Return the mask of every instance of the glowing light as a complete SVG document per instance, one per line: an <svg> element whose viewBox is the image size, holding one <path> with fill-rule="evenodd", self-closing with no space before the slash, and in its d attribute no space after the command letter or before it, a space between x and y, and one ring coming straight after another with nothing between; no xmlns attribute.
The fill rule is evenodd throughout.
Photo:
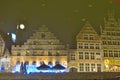
<svg viewBox="0 0 120 80"><path fill-rule="evenodd" d="M8 36L10 33L7 33Z"/></svg>
<svg viewBox="0 0 120 80"><path fill-rule="evenodd" d="M20 24L20 29L24 29L25 28L24 24Z"/></svg>
<svg viewBox="0 0 120 80"><path fill-rule="evenodd" d="M16 34L12 33L12 41L15 42L16 40Z"/></svg>
<svg viewBox="0 0 120 80"><path fill-rule="evenodd" d="M66 69L58 70L50 68L52 69L48 69L44 70L42 69L38 70L36 65L26 65L25 70L26 68L26 72L27 74L36 73L42 72L43 73L61 73L66 72ZM16 73L20 73L21 64L16 64L14 67L13 71L11 72L15 73L18 72Z"/></svg>
<svg viewBox="0 0 120 80"><path fill-rule="evenodd" d="M16 73L16 72L20 73L20 69L21 65L20 64L16 64L14 67L13 71L11 72Z"/></svg>
<svg viewBox="0 0 120 80"><path fill-rule="evenodd" d="M106 68L109 68L108 64L107 66L106 64Z"/></svg>

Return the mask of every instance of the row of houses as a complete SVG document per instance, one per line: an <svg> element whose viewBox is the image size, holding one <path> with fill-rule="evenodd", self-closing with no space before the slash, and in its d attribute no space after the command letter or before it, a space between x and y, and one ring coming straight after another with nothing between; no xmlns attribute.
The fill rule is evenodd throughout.
<svg viewBox="0 0 120 80"><path fill-rule="evenodd" d="M34 32L32 36L28 39L27 40L23 45L19 46L20 45L14 46L13 44L12 49L12 55L9 56L8 54L4 55L9 57L3 58L5 57L1 57L1 63L0 61L1 66L1 70L3 65L5 67L5 71L11 71L15 65L19 62L23 63L25 62L29 62L29 65L34 64L32 63L36 62L35 66L40 66L43 61L46 65L49 65L50 64L54 66L57 63L59 63L66 68L66 72L120 72L120 19L116 19L114 16L114 13L108 13L108 14L107 18L104 18L104 26L100 26L100 35L96 32L92 25L89 21L86 21L85 25L83 27L77 35L76 37L77 47L76 49L71 49L66 46L59 41L52 32L49 31L47 27L43 25L44 26L39 27L39 29ZM2 47L1 45L1 49L4 49ZM1 41L2 42L3 42L2 38ZM1 51L2 54L2 50Z"/></svg>

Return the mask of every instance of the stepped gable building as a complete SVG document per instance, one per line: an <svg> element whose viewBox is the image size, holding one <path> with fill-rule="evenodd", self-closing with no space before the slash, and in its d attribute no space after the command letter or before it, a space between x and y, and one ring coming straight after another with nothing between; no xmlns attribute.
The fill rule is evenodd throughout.
<svg viewBox="0 0 120 80"><path fill-rule="evenodd" d="M103 63L102 56L103 58L102 51L101 40L99 36L92 26L91 26L89 22L87 21L83 28L81 30L76 37L77 42L77 46L76 59L73 61L78 65L76 65L78 73L79 72L99 72L103 71Z"/></svg>
<svg viewBox="0 0 120 80"><path fill-rule="evenodd" d="M105 71L116 72L116 71L120 71L120 19L116 20L118 19L115 19L115 17L114 12L108 12L108 17L104 19L104 23L105 23L104 27L101 27L101 36L102 44L104 55L104 63Z"/></svg>
<svg viewBox="0 0 120 80"><path fill-rule="evenodd" d="M12 46L12 54L10 63L12 67L13 66L17 63L23 62L27 62L26 61L30 63L28 64L33 64L31 63L36 62L37 67L38 66L42 63L44 62L47 66L48 65L50 64L54 66L57 63L55 62L59 63L58 62L62 65L67 68L67 53L65 45L64 45L55 37L53 33L52 34L44 24L41 28L40 26L39 29L32 34L34 35L30 36L30 38L23 44L25 45L17 46Z"/></svg>

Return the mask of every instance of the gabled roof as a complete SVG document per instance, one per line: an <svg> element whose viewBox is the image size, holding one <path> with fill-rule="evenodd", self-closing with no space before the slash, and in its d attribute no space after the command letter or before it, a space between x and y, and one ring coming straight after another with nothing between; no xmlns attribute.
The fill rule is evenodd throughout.
<svg viewBox="0 0 120 80"><path fill-rule="evenodd" d="M83 34L97 34L98 35L96 31L95 30L88 21L85 23L85 24L76 37L76 39L80 39L78 38Z"/></svg>

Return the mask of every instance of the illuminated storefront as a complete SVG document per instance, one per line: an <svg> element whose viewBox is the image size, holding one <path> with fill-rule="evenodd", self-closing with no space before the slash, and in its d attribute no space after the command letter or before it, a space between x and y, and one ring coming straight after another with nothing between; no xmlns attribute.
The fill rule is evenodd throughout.
<svg viewBox="0 0 120 80"><path fill-rule="evenodd" d="M110 72L120 72L120 60L118 59L119 60L115 59L117 60L111 59L105 59L104 61L105 71Z"/></svg>

